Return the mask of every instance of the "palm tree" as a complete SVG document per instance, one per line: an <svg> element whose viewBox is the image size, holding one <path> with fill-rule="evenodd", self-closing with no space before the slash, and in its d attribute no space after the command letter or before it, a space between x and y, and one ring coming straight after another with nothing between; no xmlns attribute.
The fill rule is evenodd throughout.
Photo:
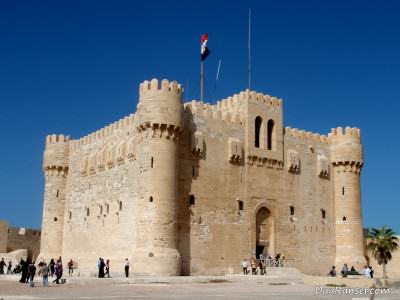
<svg viewBox="0 0 400 300"><path fill-rule="evenodd" d="M371 251L373 256L380 266L382 264L383 278L387 278L386 273L386 265L392 258L392 252L398 250L399 246L397 242L398 238L395 236L396 234L393 230L389 228L386 225L379 229L373 228L371 229L368 234L369 241L367 245L367 249Z"/></svg>

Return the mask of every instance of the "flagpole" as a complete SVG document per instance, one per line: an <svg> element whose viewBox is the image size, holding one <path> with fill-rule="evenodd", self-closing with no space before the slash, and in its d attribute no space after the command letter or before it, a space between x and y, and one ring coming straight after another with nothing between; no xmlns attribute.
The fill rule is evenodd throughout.
<svg viewBox="0 0 400 300"><path fill-rule="evenodd" d="M248 22L248 89L251 90L251 9L249 9Z"/></svg>
<svg viewBox="0 0 400 300"><path fill-rule="evenodd" d="M204 64L203 60L201 60L200 69L200 101L203 101L204 99Z"/></svg>

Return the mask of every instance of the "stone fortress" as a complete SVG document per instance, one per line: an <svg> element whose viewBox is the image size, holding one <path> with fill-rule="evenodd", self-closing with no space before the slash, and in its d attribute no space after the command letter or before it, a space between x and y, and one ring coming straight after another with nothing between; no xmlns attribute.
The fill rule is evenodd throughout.
<svg viewBox="0 0 400 300"><path fill-rule="evenodd" d="M335 128L326 136L283 126L282 101L274 97L247 90L212 105L197 101L182 103L183 88L175 81L153 79L140 84L140 95L137 112L82 138L75 140L63 135L47 135L44 157L45 191L40 256L47 260L61 255L65 261L72 258L81 269L96 271L98 257L110 259L113 270L123 270L123 262L126 257L130 259L133 272L149 274L184 275L211 274L224 274L230 271L240 272L240 260L262 253L273 257L279 253L304 273L325 275L333 264L339 268L345 263L360 270L366 264L361 216L360 172L364 163L359 128Z"/></svg>

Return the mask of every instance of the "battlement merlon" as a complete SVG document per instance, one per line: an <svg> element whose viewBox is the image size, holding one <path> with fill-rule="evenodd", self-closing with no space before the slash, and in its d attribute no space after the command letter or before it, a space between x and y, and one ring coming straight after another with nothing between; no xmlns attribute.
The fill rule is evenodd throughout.
<svg viewBox="0 0 400 300"><path fill-rule="evenodd" d="M331 144L331 158L333 165L346 165L353 166L360 170L364 163L363 158L363 151L361 141L361 136L360 129L356 128L346 127L343 131L342 127L333 128L329 136Z"/></svg>
<svg viewBox="0 0 400 300"><path fill-rule="evenodd" d="M68 170L69 162L69 155L70 145L71 141L69 136L59 135L53 134L46 137L46 144L44 153L43 168L46 175L55 174L60 175L66 175Z"/></svg>
<svg viewBox="0 0 400 300"><path fill-rule="evenodd" d="M150 124L151 126L155 125L161 128L165 127L169 128L173 127L179 130L182 128L183 116L183 106L182 99L183 89L180 84L175 81L170 82L164 78L161 82L155 78L150 81L147 80L140 84L140 98L137 107L137 125L139 129Z"/></svg>

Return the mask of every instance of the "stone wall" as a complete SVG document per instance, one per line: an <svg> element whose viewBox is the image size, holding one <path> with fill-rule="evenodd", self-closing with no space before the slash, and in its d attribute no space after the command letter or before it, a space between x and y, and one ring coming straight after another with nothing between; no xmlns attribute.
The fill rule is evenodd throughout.
<svg viewBox="0 0 400 300"><path fill-rule="evenodd" d="M8 231L9 227L8 222L1 220L0 221L0 253L4 253L7 251L8 235Z"/></svg>

